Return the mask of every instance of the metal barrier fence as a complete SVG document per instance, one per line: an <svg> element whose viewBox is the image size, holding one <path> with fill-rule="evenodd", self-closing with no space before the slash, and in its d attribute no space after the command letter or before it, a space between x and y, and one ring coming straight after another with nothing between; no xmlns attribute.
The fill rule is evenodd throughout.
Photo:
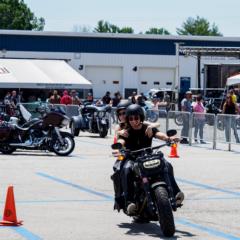
<svg viewBox="0 0 240 240"><path fill-rule="evenodd" d="M217 114L219 115L204 113L194 113L174 111L156 110L146 110L146 121L151 122L155 122L159 124L159 129L161 132L165 132L169 129L176 129L180 134L181 138L187 139L190 145L202 143L211 143L213 148L216 149L217 143L227 143L229 152L231 149L231 144L240 144L240 115L233 115ZM69 118L79 115L79 105L69 105L57 104L53 105L45 103L43 104L47 107L60 107L65 110L66 114ZM112 108L111 114L109 114L110 130L110 134L112 134L112 130L118 122L116 114L116 108ZM35 118L40 114L36 112L36 108L43 103L24 103L23 105L32 113ZM0 107L0 111L5 113L5 106Z"/></svg>
<svg viewBox="0 0 240 240"><path fill-rule="evenodd" d="M145 120L151 122L159 123L160 127L158 128L161 132L165 132L169 129L176 129L180 134L181 138L185 138L189 145L204 144L206 143L211 144L213 149L216 149L218 143L223 143L228 144L228 150L231 151L231 144L240 144L240 115L232 115L218 114L218 115L206 113L194 113L175 111L171 111L167 112L163 110L158 111L154 110L147 110ZM114 127L117 122L112 121ZM115 119L117 119L115 115Z"/></svg>

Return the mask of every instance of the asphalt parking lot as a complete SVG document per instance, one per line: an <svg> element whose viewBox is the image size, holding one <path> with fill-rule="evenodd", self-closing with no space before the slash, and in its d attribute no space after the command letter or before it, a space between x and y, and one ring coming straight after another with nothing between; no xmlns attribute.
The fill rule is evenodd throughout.
<svg viewBox="0 0 240 240"><path fill-rule="evenodd" d="M0 239L6 240L20 240L25 239L32 240L45 239L70 240L87 239L117 240L138 239L164 239L157 222L148 224L131 224L131 218L113 211L113 189L110 177L114 160L111 154L110 146L113 140L112 135L102 140L96 135L82 134L75 138L76 142L75 150L70 157L59 157L51 153L39 152L28 152L18 151L11 155L0 155L0 216L3 212L7 186L13 185L14 189L18 219L24 220L24 224L20 227L0 227ZM240 239L240 229L239 225L240 219L240 177L239 173L240 165L240 151L230 152L221 150L213 151L210 147L184 146L180 145L178 149L180 158L170 160L174 167L176 177L179 184L186 197L183 207L175 213L176 233L172 239ZM167 156L171 150L167 147L162 150Z"/></svg>

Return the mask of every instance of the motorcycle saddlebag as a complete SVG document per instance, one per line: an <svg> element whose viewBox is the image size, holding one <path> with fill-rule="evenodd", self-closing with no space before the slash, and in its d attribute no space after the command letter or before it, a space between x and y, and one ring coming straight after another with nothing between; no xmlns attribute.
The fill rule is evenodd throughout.
<svg viewBox="0 0 240 240"><path fill-rule="evenodd" d="M3 125L0 125L0 142L2 142L6 141L9 137L11 132L11 128L7 126Z"/></svg>

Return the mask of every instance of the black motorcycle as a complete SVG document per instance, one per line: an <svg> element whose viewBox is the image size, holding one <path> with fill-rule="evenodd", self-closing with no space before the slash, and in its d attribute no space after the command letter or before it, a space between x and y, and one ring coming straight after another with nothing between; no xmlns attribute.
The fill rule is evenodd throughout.
<svg viewBox="0 0 240 240"><path fill-rule="evenodd" d="M16 149L39 150L47 150L56 153L57 155L64 156L69 155L73 151L75 146L75 142L73 137L71 133L60 131L60 128L68 126L69 122L69 118L62 113L58 111L48 111L42 118L26 119L24 123L20 125L19 122L21 120L16 117L11 117L9 121L5 121L1 123L0 128L0 151L4 154L9 154L13 153ZM24 116L27 112L23 112L22 119L24 119Z"/></svg>
<svg viewBox="0 0 240 240"><path fill-rule="evenodd" d="M78 116L73 116L71 119L70 124L71 132L74 136L78 136L80 131L86 131L92 133L98 133L102 138L106 137L107 134L110 126L109 123L110 115L111 111L111 107L108 105L99 106L87 104L80 108L80 115Z"/></svg>
<svg viewBox="0 0 240 240"><path fill-rule="evenodd" d="M170 182L169 175L168 165L166 160L164 159L163 154L159 149L164 146L168 146L172 144L168 141L167 143L154 147L147 148L135 151L129 151L123 149L120 143L113 144L112 147L114 149L119 149L120 153L119 160L130 159L134 161L134 189L135 201L137 208L137 213L135 218L141 219L145 219L149 221L159 221L161 229L165 237L169 237L173 236L175 232L175 226L173 212L177 210L177 205ZM168 130L168 136L172 136L176 134L176 130Z"/></svg>
<svg viewBox="0 0 240 240"><path fill-rule="evenodd" d="M215 102L213 98L211 98L205 101L205 103L206 113L215 114L215 115L223 113L222 112L222 110L220 108ZM224 118L219 115L217 119L217 126L218 130L224 130ZM206 115L206 122L208 125L213 126L215 124L214 119L212 116Z"/></svg>

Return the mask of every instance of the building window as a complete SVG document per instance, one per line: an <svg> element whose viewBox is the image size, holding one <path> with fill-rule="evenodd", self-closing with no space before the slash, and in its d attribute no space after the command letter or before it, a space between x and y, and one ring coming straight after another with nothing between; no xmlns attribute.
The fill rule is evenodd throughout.
<svg viewBox="0 0 240 240"><path fill-rule="evenodd" d="M119 81L113 81L113 84L119 84Z"/></svg>
<svg viewBox="0 0 240 240"><path fill-rule="evenodd" d="M147 85L147 82L146 81L142 81L141 84L143 85Z"/></svg>
<svg viewBox="0 0 240 240"><path fill-rule="evenodd" d="M166 82L166 85L172 85L172 82Z"/></svg>
<svg viewBox="0 0 240 240"><path fill-rule="evenodd" d="M154 85L160 85L160 82L154 82Z"/></svg>

